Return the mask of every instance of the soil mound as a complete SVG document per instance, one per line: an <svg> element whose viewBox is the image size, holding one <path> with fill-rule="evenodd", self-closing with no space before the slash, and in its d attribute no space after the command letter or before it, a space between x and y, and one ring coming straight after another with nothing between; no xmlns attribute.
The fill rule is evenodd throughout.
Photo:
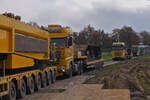
<svg viewBox="0 0 150 100"><path fill-rule="evenodd" d="M111 69L97 72L94 78L92 78L86 81L85 83L95 83L104 84L104 89L129 89L131 93L131 99L134 100L150 100L150 58L145 58L143 59L135 59L126 61L121 64L116 64L116 68Z"/></svg>

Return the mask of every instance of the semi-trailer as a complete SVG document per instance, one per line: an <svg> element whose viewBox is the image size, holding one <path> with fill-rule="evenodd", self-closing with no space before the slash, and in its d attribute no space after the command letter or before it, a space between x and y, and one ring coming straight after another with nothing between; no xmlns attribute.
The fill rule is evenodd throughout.
<svg viewBox="0 0 150 100"><path fill-rule="evenodd" d="M126 59L126 50L125 43L123 42L113 42L112 47L112 58L113 60L120 59Z"/></svg>
<svg viewBox="0 0 150 100"><path fill-rule="evenodd" d="M70 77L75 73L78 74L82 74L82 72L86 70L89 66L99 64L98 67L102 67L103 65L103 61L101 57L101 50L100 46L90 45L76 45L74 42L74 36L71 28L67 27L63 27L60 25L48 25L47 29L49 33L51 42L50 41L51 46L54 46L56 51L53 55L54 56L56 56L57 60L53 61L52 61L57 67L58 71L58 75L61 76L66 75Z"/></svg>
<svg viewBox="0 0 150 100"><path fill-rule="evenodd" d="M7 16L0 15L0 96L3 98L10 100L16 100L16 98L23 98L26 94L27 93L32 93L36 90L38 90L42 87L44 87L52 82L55 82L57 71L57 67L55 66L49 65L48 62L50 58L50 42L49 33L40 29L33 27L13 18L10 18Z"/></svg>
<svg viewBox="0 0 150 100"><path fill-rule="evenodd" d="M131 59L133 56L133 51L131 47L127 47L124 42L113 42L112 47L112 59L114 60L118 60L123 59L121 60L127 59Z"/></svg>

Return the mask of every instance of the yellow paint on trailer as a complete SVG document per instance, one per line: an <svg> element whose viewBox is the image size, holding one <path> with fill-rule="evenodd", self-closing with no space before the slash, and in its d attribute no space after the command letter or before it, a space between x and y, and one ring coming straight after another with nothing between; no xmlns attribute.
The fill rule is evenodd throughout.
<svg viewBox="0 0 150 100"><path fill-rule="evenodd" d="M20 82L23 77L24 77L28 78L26 79L29 80L29 79L33 74L36 78L38 74L41 73L43 75L44 72L51 72L56 71L57 73L57 67L55 66L48 66L43 70L38 70L40 69L37 70L29 71L17 74L5 76L6 77L0 77L0 86L3 86L4 88L4 85L7 85L7 88L6 89L2 89L0 92L0 96L3 96L8 94L9 90L9 84L12 80L16 80L17 82L17 86L19 90L20 88ZM27 86L29 86L29 82L28 80L27 82ZM34 81L37 83L37 80Z"/></svg>
<svg viewBox="0 0 150 100"><path fill-rule="evenodd" d="M0 47L1 45L0 49L0 53L18 53L24 55L22 56L26 56L33 57L35 59L40 59L38 60L44 59L42 60L49 59L50 50L49 47L50 49L49 41L50 43L49 37L49 33L40 29L24 23L11 18L5 17L7 16L0 15ZM42 54L37 52L36 53L34 52L25 52L19 53L20 52L15 52L15 34L18 33L21 35L24 35L30 37L36 38L42 40L46 40L47 44L47 50L48 48L47 52Z"/></svg>
<svg viewBox="0 0 150 100"><path fill-rule="evenodd" d="M0 28L8 30L10 30L11 31L14 27L15 31L15 32L20 33L22 33L24 35L32 36L37 38L46 39L48 38L49 33L45 31L41 30L40 29L36 27L32 27L31 25L25 24L25 23L11 18L1 15L0 16Z"/></svg>
<svg viewBox="0 0 150 100"><path fill-rule="evenodd" d="M45 31L39 29L31 26L31 25L24 24L24 23L2 15L0 15L0 53L7 53L8 55L8 59L6 61L6 69L14 69L25 68L33 66L34 62L34 59L41 60L48 60L49 58L50 51L49 46L49 33ZM18 33L21 35L23 35L35 38L42 40L46 40L47 44L47 49L49 49L45 52L33 52L35 51L27 52L16 52L15 49L15 34ZM2 63L0 67L1 69L2 67Z"/></svg>
<svg viewBox="0 0 150 100"><path fill-rule="evenodd" d="M8 79L5 77L0 77L0 83L1 87L0 90L5 92L0 92L0 96L7 95L8 93L9 84L8 83ZM5 86L6 84L6 88Z"/></svg>
<svg viewBox="0 0 150 100"><path fill-rule="evenodd" d="M88 67L89 65L93 65L100 62L104 62L104 60L103 59L100 59L96 60L88 61L87 63Z"/></svg>
<svg viewBox="0 0 150 100"><path fill-rule="evenodd" d="M26 57L34 59L43 60L48 60L49 58L48 53L42 53L38 52L40 53L32 52L16 52L17 55L25 56Z"/></svg>
<svg viewBox="0 0 150 100"><path fill-rule="evenodd" d="M11 41L12 43L12 39L11 36L12 38L11 34L12 35L10 31L6 30L0 29L0 52L3 53L7 53L12 51L12 47L11 49L12 45L12 44Z"/></svg>
<svg viewBox="0 0 150 100"><path fill-rule="evenodd" d="M74 59L84 59L82 60L89 58L86 56L75 56Z"/></svg>
<svg viewBox="0 0 150 100"><path fill-rule="evenodd" d="M6 69L17 69L30 67L34 65L34 60L26 57L20 56L14 54L10 54L6 57L8 58L5 63L6 67ZM2 69L2 61L0 64L0 69Z"/></svg>
<svg viewBox="0 0 150 100"><path fill-rule="evenodd" d="M48 61L50 54L50 44L49 33L40 29L24 23L8 17L1 15L0 16L0 53L2 54L6 53L7 57L5 61L6 69L18 69L30 67L34 65L34 60L46 60ZM17 85L16 83L14 84L18 86L17 87L18 90L20 87L20 82L22 78L26 77L27 79L27 87L29 84L29 77L30 79L31 75L35 75L36 78L39 73L41 73L43 77L43 73L45 72L52 71L52 72L56 71L57 73L57 67L53 66L47 66L47 67L41 70L42 69L35 69L31 71L23 72L21 72L17 74L10 73L6 73L6 76L1 76L0 79L0 96L3 96L9 93L9 83L14 80L17 81ZM25 37L29 37L25 39L41 40L44 41L46 40L46 42L44 42L45 45L47 41L47 45L46 44L45 48L47 47L48 48L44 51L41 51L41 52L37 50L29 51L28 52L28 48L26 48L27 50L23 50L23 48L19 49L19 50L15 48L17 46L15 42L16 38L16 33L17 33L24 38ZM0 61L0 69L2 69L2 61ZM3 88L6 87L7 85L7 88ZM18 40L17 44L19 42ZM23 40L22 42L24 42ZM36 45L36 42L35 43Z"/></svg>

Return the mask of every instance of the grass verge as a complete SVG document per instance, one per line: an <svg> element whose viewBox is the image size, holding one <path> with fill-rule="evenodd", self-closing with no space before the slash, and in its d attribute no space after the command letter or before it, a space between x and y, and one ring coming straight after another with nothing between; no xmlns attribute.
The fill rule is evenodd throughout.
<svg viewBox="0 0 150 100"><path fill-rule="evenodd" d="M85 81L84 83L89 84L103 84L105 89L129 89L131 93L131 100L135 100L135 98L137 98L141 97L143 99L137 99L140 100L150 100L150 99L148 99L150 95L150 55L145 55L147 56L143 56L128 60L122 61L116 64L110 65L99 70L95 71L89 73L89 75L93 75L94 77Z"/></svg>
<svg viewBox="0 0 150 100"><path fill-rule="evenodd" d="M110 52L103 52L102 55L102 59L103 57L104 61L111 61L112 59L112 53Z"/></svg>

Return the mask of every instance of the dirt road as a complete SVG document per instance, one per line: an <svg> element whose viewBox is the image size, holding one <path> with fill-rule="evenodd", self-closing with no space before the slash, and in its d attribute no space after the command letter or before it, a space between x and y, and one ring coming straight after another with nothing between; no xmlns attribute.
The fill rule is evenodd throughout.
<svg viewBox="0 0 150 100"><path fill-rule="evenodd" d="M72 87L77 84L83 83L88 77L89 79L89 76L82 75L80 76L75 76L71 78L62 80L58 80L55 84L53 84L50 86L46 88L39 90L41 91L35 92L35 93L31 95L27 95L22 99L20 100L52 100L61 93L65 91L67 89Z"/></svg>
<svg viewBox="0 0 150 100"><path fill-rule="evenodd" d="M93 77L91 76L86 75L88 74L84 74L80 76L75 76L71 78L58 80L57 79L56 83L49 86L45 88L40 90L41 91L35 92L35 93L31 95L27 95L22 99L20 100L52 100L58 96L59 94L72 87L75 85L82 83L89 78ZM104 65L104 67L108 66L109 65L117 63L117 61L114 62L112 61L108 62L107 61Z"/></svg>
<svg viewBox="0 0 150 100"><path fill-rule="evenodd" d="M118 63L120 61L107 61L109 62L104 62L104 63L103 67L107 67L106 66Z"/></svg>

